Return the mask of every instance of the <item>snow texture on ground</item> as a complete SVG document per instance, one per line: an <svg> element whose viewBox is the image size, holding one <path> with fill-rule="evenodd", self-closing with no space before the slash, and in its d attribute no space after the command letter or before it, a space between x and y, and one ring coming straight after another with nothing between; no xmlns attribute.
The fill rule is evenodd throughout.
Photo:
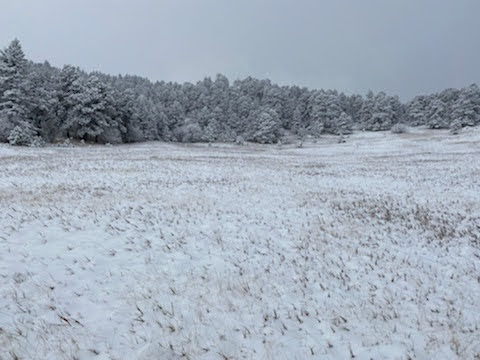
<svg viewBox="0 0 480 360"><path fill-rule="evenodd" d="M297 148L293 145L281 146L183 145L156 143L115 146L48 147L40 149L0 146L0 359L338 359L343 358L368 359L478 359L480 355L480 129L456 136L440 131L418 130L410 134L360 133L351 136L340 145L333 136Z"/></svg>

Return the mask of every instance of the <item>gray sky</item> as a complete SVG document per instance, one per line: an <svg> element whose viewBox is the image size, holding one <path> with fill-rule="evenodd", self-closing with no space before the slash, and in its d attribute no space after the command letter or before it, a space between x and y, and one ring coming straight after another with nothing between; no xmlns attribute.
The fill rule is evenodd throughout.
<svg viewBox="0 0 480 360"><path fill-rule="evenodd" d="M113 74L137 74L155 80L196 82L204 77L222 73L233 79L251 76L270 79L278 84L294 84L316 88L332 88L349 93L355 92L364 94L369 89L400 95L404 100L421 93L437 91L449 87L460 87L480 82L480 0L474 0L203 0L0 0L0 47L5 47L15 37L19 38L28 57L35 61L47 60L56 67L71 63L87 70L98 70Z"/></svg>

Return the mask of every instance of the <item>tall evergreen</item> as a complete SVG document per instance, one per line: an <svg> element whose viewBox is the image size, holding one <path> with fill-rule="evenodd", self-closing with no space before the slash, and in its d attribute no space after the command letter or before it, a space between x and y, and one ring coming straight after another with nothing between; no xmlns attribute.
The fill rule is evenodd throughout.
<svg viewBox="0 0 480 360"><path fill-rule="evenodd" d="M19 40L16 39L11 42L9 46L0 52L0 140L6 141L11 130L16 126L25 127L29 127L27 102L26 95L27 90L26 73L27 62Z"/></svg>

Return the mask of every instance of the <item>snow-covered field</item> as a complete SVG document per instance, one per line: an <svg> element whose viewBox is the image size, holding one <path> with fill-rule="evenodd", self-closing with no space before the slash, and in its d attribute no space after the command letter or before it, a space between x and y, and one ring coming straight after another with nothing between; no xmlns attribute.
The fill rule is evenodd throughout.
<svg viewBox="0 0 480 360"><path fill-rule="evenodd" d="M343 145L328 137L303 147L283 146L182 145L154 143L135 145L29 149L0 145L0 359L318 359L409 359L480 358L480 128L458 136L422 130L409 134L372 133L354 134Z"/></svg>

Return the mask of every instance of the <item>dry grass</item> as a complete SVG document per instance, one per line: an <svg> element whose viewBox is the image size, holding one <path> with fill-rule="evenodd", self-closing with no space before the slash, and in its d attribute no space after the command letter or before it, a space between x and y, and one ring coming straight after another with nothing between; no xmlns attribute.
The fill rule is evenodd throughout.
<svg viewBox="0 0 480 360"><path fill-rule="evenodd" d="M183 358L188 359L289 358L474 358L480 354L480 319L478 312L480 294L479 203L479 150L469 143L458 144L440 136L425 142L393 135L375 134L365 138L352 136L345 144L333 145L330 139L298 149L294 145L281 148L150 144L110 147L15 149L15 155L1 156L0 209L0 359L31 358L72 359L94 358L119 359Z"/></svg>

